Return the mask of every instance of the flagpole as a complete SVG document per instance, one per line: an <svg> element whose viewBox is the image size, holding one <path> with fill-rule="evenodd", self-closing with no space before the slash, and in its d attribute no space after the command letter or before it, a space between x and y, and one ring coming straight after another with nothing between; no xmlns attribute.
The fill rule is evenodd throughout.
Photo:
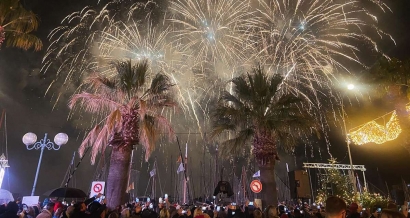
<svg viewBox="0 0 410 218"><path fill-rule="evenodd" d="M183 200L185 201L186 199L186 195L189 191L187 186L186 185L188 181L187 175L186 164L186 160L181 160L182 164L183 162L184 171L183 169L184 173L184 193ZM180 138L176 137L177 139L178 146L180 153L181 158L183 154L182 155L182 150L180 144L179 139ZM187 143L186 145L186 158L187 156ZM187 202L183 202L186 203L187 203Z"/></svg>
<svg viewBox="0 0 410 218"><path fill-rule="evenodd" d="M183 184L183 200L184 204L187 203L187 181L188 183L187 178L186 176L185 182ZM188 150L188 146L186 142L185 155L185 159L183 160L185 164L184 169L185 174L187 174L187 166Z"/></svg>
<svg viewBox="0 0 410 218"><path fill-rule="evenodd" d="M128 173L128 177L127 188L128 186L127 190L128 189L127 191L129 195L129 200L130 202L131 194L130 185L131 171L133 163L134 148L133 150L132 148L131 159Z"/></svg>

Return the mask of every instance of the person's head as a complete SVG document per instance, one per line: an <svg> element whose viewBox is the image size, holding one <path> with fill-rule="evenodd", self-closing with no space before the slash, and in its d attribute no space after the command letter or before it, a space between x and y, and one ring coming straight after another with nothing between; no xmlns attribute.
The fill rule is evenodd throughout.
<svg viewBox="0 0 410 218"><path fill-rule="evenodd" d="M332 218L344 218L346 213L346 204L344 200L338 197L332 196L326 200L326 204L325 208L327 217Z"/></svg>
<svg viewBox="0 0 410 218"><path fill-rule="evenodd" d="M277 207L271 205L269 206L265 209L265 218L275 218L279 216L279 212Z"/></svg>
<svg viewBox="0 0 410 218"><path fill-rule="evenodd" d="M358 211L359 207L357 203L351 203L350 207L349 208L350 213L358 213Z"/></svg>
<svg viewBox="0 0 410 218"><path fill-rule="evenodd" d="M381 218L407 218L402 214L404 213L401 213L395 210L391 210L387 209L388 210L382 210L381 214Z"/></svg>
<svg viewBox="0 0 410 218"><path fill-rule="evenodd" d="M374 206L373 209L372 207L370 212L372 216L377 217L378 217L381 211L381 207L379 206Z"/></svg>
<svg viewBox="0 0 410 218"><path fill-rule="evenodd" d="M27 209L25 211L27 214L33 217L36 217L35 211L33 207L31 206L27 207Z"/></svg>
<svg viewBox="0 0 410 218"><path fill-rule="evenodd" d="M198 216L203 215L203 213L201 207L197 207L194 211L193 216L194 218Z"/></svg>
<svg viewBox="0 0 410 218"><path fill-rule="evenodd" d="M49 202L46 206L45 209L52 213L54 212L54 208L55 204L53 202Z"/></svg>
<svg viewBox="0 0 410 218"><path fill-rule="evenodd" d="M162 218L170 218L170 214L168 210L165 208L163 208L160 212L159 217Z"/></svg>
<svg viewBox="0 0 410 218"><path fill-rule="evenodd" d="M253 215L254 218L262 218L263 216L262 212L259 210L254 210Z"/></svg>

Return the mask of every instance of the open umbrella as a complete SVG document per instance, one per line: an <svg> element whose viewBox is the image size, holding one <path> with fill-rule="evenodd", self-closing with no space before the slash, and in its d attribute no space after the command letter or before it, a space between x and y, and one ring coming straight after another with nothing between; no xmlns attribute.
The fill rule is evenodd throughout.
<svg viewBox="0 0 410 218"><path fill-rule="evenodd" d="M4 189L0 189L0 204L5 204L11 202L9 201L14 201L14 197L13 196L9 191Z"/></svg>
<svg viewBox="0 0 410 218"><path fill-rule="evenodd" d="M87 194L83 191L79 189L73 188L56 188L58 189L51 190L43 194L46 196L51 197L55 197L72 198L83 198L87 197Z"/></svg>

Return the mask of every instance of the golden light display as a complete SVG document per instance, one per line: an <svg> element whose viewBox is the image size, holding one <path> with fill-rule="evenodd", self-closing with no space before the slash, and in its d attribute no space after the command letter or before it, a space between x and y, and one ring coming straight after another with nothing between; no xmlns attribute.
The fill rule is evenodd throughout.
<svg viewBox="0 0 410 218"><path fill-rule="evenodd" d="M392 141L398 137L402 131L396 112L394 111L382 117L384 118L391 114L389 121L383 125L379 124L374 120L371 121L361 126L354 131L350 132L349 135L350 141L351 139L354 144L361 145L368 143L382 144L388 141ZM406 106L407 110L409 110L409 106Z"/></svg>

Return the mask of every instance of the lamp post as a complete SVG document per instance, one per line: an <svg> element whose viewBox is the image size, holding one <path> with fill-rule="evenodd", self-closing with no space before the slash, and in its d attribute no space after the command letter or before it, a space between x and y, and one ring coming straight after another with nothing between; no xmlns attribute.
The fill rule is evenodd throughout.
<svg viewBox="0 0 410 218"><path fill-rule="evenodd" d="M355 195L357 192L356 181L354 175L353 165L351 153L349 136L347 130L345 118L345 112L344 108L343 95L341 99L342 113L342 117L344 128L346 139L347 146L349 158L350 164L350 177L352 181L353 187L354 185L354 189ZM347 87L348 90L352 90L356 88L355 87L354 84L348 84Z"/></svg>
<svg viewBox="0 0 410 218"><path fill-rule="evenodd" d="M34 196L34 194L37 182L39 172L43 155L44 149L46 148L49 150L59 150L61 146L67 143L68 141L68 135L64 133L58 133L54 138L54 143L50 141L51 140L47 138L47 134L46 132L44 138L37 142L37 138L36 134L29 132L24 135L22 139L23 142L26 146L27 150L41 150L39 159L36 173L32 191L30 196Z"/></svg>

